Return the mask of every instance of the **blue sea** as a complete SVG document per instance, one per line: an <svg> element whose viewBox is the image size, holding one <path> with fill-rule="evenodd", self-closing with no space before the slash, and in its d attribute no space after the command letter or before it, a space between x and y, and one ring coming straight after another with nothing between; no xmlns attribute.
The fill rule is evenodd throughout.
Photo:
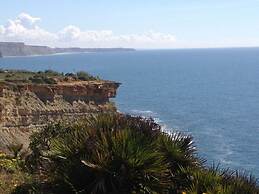
<svg viewBox="0 0 259 194"><path fill-rule="evenodd" d="M121 52L87 53L44 56L22 57L12 57L0 59L0 68L15 68L33 70L40 70L51 69L63 72L75 72L81 70L85 70L104 79L114 80L122 83L115 100L119 111L131 114L153 117L167 130L178 130L193 136L200 156L208 159L207 164L218 163L225 167L244 169L259 177L259 48L238 48L234 49L199 49L165 50L141 50L133 52Z"/></svg>

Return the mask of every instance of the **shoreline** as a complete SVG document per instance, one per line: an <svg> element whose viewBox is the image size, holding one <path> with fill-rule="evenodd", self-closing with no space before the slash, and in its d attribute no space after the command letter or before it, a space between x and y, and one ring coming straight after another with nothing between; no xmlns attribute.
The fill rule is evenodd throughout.
<svg viewBox="0 0 259 194"><path fill-rule="evenodd" d="M21 58L32 57L37 57L52 56L60 56L67 55L80 54L95 53L105 53L110 52L108 53L121 52L134 52L137 50L131 51L123 51L125 50L119 51L119 50L117 51L90 51L74 52L69 52L55 53L51 54L35 55L31 55L15 56L4 56L0 57L0 59L9 58L18 58L23 57Z"/></svg>

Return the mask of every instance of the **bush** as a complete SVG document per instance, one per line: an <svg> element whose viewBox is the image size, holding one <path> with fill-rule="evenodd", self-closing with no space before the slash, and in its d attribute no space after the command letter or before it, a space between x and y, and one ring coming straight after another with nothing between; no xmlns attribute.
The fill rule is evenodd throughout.
<svg viewBox="0 0 259 194"><path fill-rule="evenodd" d="M95 77L91 75L86 72L82 71L80 71L76 73L76 75L79 80L85 81L96 80L96 78Z"/></svg>
<svg viewBox="0 0 259 194"><path fill-rule="evenodd" d="M94 116L90 116L83 121L72 124L59 124L50 125L41 131L34 134L31 138L30 148L32 152L26 161L27 165L34 173L39 172L45 177L44 181L33 183L33 185L28 185L20 186L19 189L23 191L30 191L35 184L38 193L93 193L91 194L118 193L126 194L135 193L159 193L178 194L182 193L195 194L255 194L259 193L259 189L256 180L251 177L238 173L234 173L228 170L222 170L217 167L207 168L203 166L203 160L197 157L196 150L193 144L192 137L177 133L168 134L161 131L161 127L151 119L147 119L119 114L102 114Z"/></svg>
<svg viewBox="0 0 259 194"><path fill-rule="evenodd" d="M177 177L178 171L182 166L195 166L199 164L199 160L194 155L195 150L191 143L191 139L187 136L175 135L166 135L160 131L160 126L156 124L153 120L121 115L113 115L105 114L89 118L84 122L73 125L63 125L59 124L49 127L33 136L30 146L33 151L29 163L34 165L34 170L37 165L46 170L46 173L55 180L69 185L71 189L78 192L87 193L153 193L168 192ZM167 153L164 144L160 143L170 139L174 144L170 149L171 153ZM175 157L183 157L182 160ZM178 153L177 155L171 154Z"/></svg>
<svg viewBox="0 0 259 194"><path fill-rule="evenodd" d="M66 73L65 76L70 77L75 77L77 76L73 73Z"/></svg>
<svg viewBox="0 0 259 194"><path fill-rule="evenodd" d="M54 77L59 76L63 76L63 74L56 71L51 70L49 69L50 70L45 70L44 73L45 76L53 76Z"/></svg>
<svg viewBox="0 0 259 194"><path fill-rule="evenodd" d="M23 161L19 158L14 158L14 156L10 156L3 153L0 153L0 193L3 194L9 194L18 186L23 184L27 182L28 183L30 182L32 178L31 175L30 175L22 170L22 168L21 164L23 164ZM17 153L16 150L15 153Z"/></svg>
<svg viewBox="0 0 259 194"><path fill-rule="evenodd" d="M217 167L206 168L200 169L188 169L183 171L186 175L185 179L189 181L189 183L186 187L186 193L195 194L205 193L210 194L259 194L259 190L256 179L243 173L232 171L228 169L220 169L218 165Z"/></svg>
<svg viewBox="0 0 259 194"><path fill-rule="evenodd" d="M53 78L40 75L35 75L32 77L28 79L33 83L38 84L57 84L57 82Z"/></svg>

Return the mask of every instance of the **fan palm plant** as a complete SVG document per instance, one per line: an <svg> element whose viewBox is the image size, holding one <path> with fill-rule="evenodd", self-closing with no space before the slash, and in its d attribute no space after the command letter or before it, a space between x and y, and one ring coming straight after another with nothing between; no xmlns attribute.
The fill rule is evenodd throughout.
<svg viewBox="0 0 259 194"><path fill-rule="evenodd" d="M259 187L257 184L257 179L252 176L253 175L248 175L248 174L244 172L237 171L231 172L231 171L229 172L224 174L223 178L223 182L222 182L224 194L231 194L235 193L244 194L259 194Z"/></svg>
<svg viewBox="0 0 259 194"><path fill-rule="evenodd" d="M108 133L101 133L97 136L93 146L91 149L83 146L80 147L84 150L78 150L76 156L74 148L81 144L85 144L87 140L90 137L83 134L78 136L78 132L69 134L69 138L76 140L75 142L76 146L72 142L69 144L64 144L64 138L60 138L53 140L53 141L50 153L50 157L54 157L58 161L63 160L63 165L59 167L58 174L61 178L66 176L66 181L73 186L74 190L80 191L86 193L162 193L168 189L170 184L170 180L169 167L163 155L156 149L156 145L149 140L142 134L138 134L133 131L125 129L126 130L115 131ZM78 174L80 174L81 182L78 182Z"/></svg>
<svg viewBox="0 0 259 194"><path fill-rule="evenodd" d="M134 193L138 194L145 193L159 194L163 193L178 194L184 192L188 194L234 194L239 193L254 194L258 193L256 181L248 178L239 174L235 175L229 171L221 170L217 167L211 168L207 168L203 167L203 161L197 156L195 147L191 136L175 133L170 134L162 132L161 127L151 119L119 114L99 114L101 115L90 116L84 120L73 124L57 124L49 126L32 136L32 140L30 145L32 152L27 163L31 166L34 165L44 174L48 176L52 190L57 188L58 192L52 193L89 193L93 194L118 193L127 194Z"/></svg>
<svg viewBox="0 0 259 194"><path fill-rule="evenodd" d="M189 181L189 185L187 186L186 193L191 194L204 194L202 193L211 194L258 194L259 190L256 179L243 173L230 171L229 169L220 169L218 164L218 166L214 166L208 169L206 168L200 168L195 170L193 169L184 169L186 175L187 175L186 179Z"/></svg>
<svg viewBox="0 0 259 194"><path fill-rule="evenodd" d="M83 121L70 125L62 124L58 124L46 127L46 129L33 135L31 143L32 156L39 160L40 169L44 171L49 171L49 175L55 174L54 179L58 178L60 180L71 186L73 191L79 191L87 193L129 193L133 192L140 193L161 193L169 188L170 182L169 164L161 152L157 148L157 143L155 139L161 127L155 123L152 119L147 119L125 115L115 114L102 114L95 116L91 116Z"/></svg>
<svg viewBox="0 0 259 194"><path fill-rule="evenodd" d="M202 163L202 160L197 157L196 153L196 149L193 143L193 140L191 136L184 135L180 133L176 132L177 133L170 133L172 134L164 133L160 133L157 140L157 145L160 152L162 152L168 163L169 163L172 183L171 193L176 193L183 188L189 183L185 181L186 180L183 176L183 170L187 168L191 169L200 167Z"/></svg>

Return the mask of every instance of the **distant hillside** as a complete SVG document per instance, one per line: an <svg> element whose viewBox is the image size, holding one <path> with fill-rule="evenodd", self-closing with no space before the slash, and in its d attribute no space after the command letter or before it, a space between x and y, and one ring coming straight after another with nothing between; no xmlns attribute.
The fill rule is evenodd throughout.
<svg viewBox="0 0 259 194"><path fill-rule="evenodd" d="M134 51L134 49L130 48L75 48L53 48L46 46L37 46L27 45L21 42L0 42L0 57L9 56L21 56L40 55L45 55L61 53L80 52L105 52L124 51Z"/></svg>

